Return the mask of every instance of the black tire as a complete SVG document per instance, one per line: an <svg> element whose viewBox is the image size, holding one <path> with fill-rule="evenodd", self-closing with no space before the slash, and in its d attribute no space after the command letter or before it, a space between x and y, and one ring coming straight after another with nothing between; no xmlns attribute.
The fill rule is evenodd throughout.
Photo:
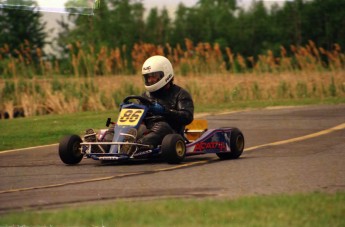
<svg viewBox="0 0 345 227"><path fill-rule="evenodd" d="M230 152L222 153L217 153L217 155L220 159L224 160L233 159L238 159L243 152L244 148L244 137L241 131L237 128L233 128L231 132L230 141L230 147L231 151Z"/></svg>
<svg viewBox="0 0 345 227"><path fill-rule="evenodd" d="M81 138L79 136L75 135L70 135L61 139L61 140L59 144L59 154L60 158L65 164L72 165L77 164L82 160L83 156L83 155L80 149L81 147L80 143L82 142Z"/></svg>
<svg viewBox="0 0 345 227"><path fill-rule="evenodd" d="M170 164L177 164L183 161L185 157L186 153L186 147L185 142L181 135L177 134L169 134L164 137L164 138L162 142L162 147L161 147L163 159Z"/></svg>

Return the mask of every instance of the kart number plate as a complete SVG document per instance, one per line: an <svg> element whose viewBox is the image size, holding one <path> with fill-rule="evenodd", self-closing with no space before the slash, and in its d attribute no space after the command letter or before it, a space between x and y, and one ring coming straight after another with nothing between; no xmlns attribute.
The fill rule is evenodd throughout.
<svg viewBox="0 0 345 227"><path fill-rule="evenodd" d="M117 123L118 125L127 126L133 126L137 125L142 116L144 112L144 110L140 109L122 109L120 113L119 119Z"/></svg>

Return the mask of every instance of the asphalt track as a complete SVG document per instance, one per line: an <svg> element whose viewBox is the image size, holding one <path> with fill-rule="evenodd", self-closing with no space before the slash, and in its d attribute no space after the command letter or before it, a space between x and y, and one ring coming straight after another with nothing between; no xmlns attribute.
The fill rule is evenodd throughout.
<svg viewBox="0 0 345 227"><path fill-rule="evenodd" d="M153 199L169 197L198 197L235 198L243 196L278 194L283 193L302 193L318 191L327 192L345 191L345 104L331 105L279 108L272 108L204 116L209 122L209 128L231 126L240 128L244 134L246 142L244 154L237 160L220 161L215 155L208 155L187 157L181 165L171 165L158 161L138 161L127 163L105 165L93 160L85 159L77 166L66 166L60 160L57 153L57 145L46 146L20 150L14 150L0 153L0 213L7 213L16 210L41 209L54 207L77 206L87 203L110 203L117 199Z"/></svg>

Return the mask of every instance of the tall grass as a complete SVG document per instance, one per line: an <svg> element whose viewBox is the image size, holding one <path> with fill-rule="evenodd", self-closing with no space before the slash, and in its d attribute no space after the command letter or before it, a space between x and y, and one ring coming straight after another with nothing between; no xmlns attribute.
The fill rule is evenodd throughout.
<svg viewBox="0 0 345 227"><path fill-rule="evenodd" d="M173 62L177 82L189 90L197 104L217 104L247 100L305 99L310 98L323 99L329 97L345 97L345 56L339 45L335 44L333 50L326 50L319 48L311 41L305 46L297 47L292 45L289 50L282 46L279 56L275 56L269 49L267 53L257 56L245 57L238 53L233 53L230 48L221 49L218 44L200 43L194 44L186 38L184 48L179 45L172 47L168 44L162 46L144 43L133 46L130 64L123 54L126 50L125 46L113 49L103 47L97 51L91 45L84 49L78 42L69 46L69 61L62 62L55 59L44 59L40 49L34 50L38 59L32 59L27 41L16 51L18 58L8 57L9 51L8 46L0 47L0 92L0 114L8 113L10 118L23 112L27 116L55 113L68 113L92 110L116 109L124 97L131 94L140 94L143 90L143 85L140 74L142 64L150 55L159 54L167 56ZM137 76L128 74L132 68Z"/></svg>
<svg viewBox="0 0 345 227"><path fill-rule="evenodd" d="M130 60L126 56L126 46L118 47L112 49L104 46L97 50L92 46L82 47L79 41L68 46L69 51L67 59L62 60L43 58L42 50L38 48L34 50L30 50L30 45L26 40L15 52L17 57L13 57L10 53L8 45L0 46L0 72L3 78L31 78L37 75L48 77L65 74L76 77L86 77L102 75L119 75L139 73L143 62L149 57L156 54L165 55L172 61L175 70L178 74L187 75L193 74L197 75L202 74L229 73L253 73L309 71L337 71L345 69L345 55L338 44L335 43L332 50L326 50L321 47L317 47L313 41L309 41L305 46L298 46L291 45L288 50L282 46L279 55L275 56L271 50L258 56L244 56L239 53L233 53L229 47L222 50L218 44L203 43L193 44L191 40L186 38L183 49L180 44L172 48L168 43L164 46L145 43L141 43L135 44L132 50ZM37 59L31 59L34 52Z"/></svg>
<svg viewBox="0 0 345 227"><path fill-rule="evenodd" d="M90 78L70 78L56 77L52 79L39 79L35 77L32 79L21 79L17 81L7 80L1 84L2 88L1 109L9 113L16 113L16 111L21 110L28 116L47 114L53 113L57 114L78 112L83 111L97 111L117 109L125 96L133 94L141 94L144 90L141 75L135 76L109 76ZM196 105L234 103L239 101L272 100L280 100L289 99L296 100L309 98L322 100L331 97L345 97L345 79L343 72L324 72L306 73L301 72L297 73L283 73L277 74L263 73L259 75L254 73L240 74L216 74L184 77L176 75L176 83L186 88L192 95ZM14 117L13 114L9 117Z"/></svg>

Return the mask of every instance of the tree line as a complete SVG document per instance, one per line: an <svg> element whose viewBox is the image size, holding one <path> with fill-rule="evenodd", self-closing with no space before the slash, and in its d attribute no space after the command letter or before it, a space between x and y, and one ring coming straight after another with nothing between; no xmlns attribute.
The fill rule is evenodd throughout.
<svg viewBox="0 0 345 227"><path fill-rule="evenodd" d="M145 11L143 4L137 1L123 0L110 0L101 2L100 8L96 10L94 16L89 16L74 14L70 14L70 21L76 26L72 29L66 29L61 32L59 38L59 43L63 46L72 41L80 41L86 44L91 44L97 47L104 45L113 47L125 45L130 48L136 43L141 42L162 45L168 43L172 46L179 44L184 44L184 39L188 38L195 43L203 42L218 43L223 47L230 47L234 52L238 52L246 56L255 56L268 49L279 50L279 46L304 45L311 39L316 45L330 50L333 44L337 43L345 47L345 0L302 0L286 1L283 6L274 5L270 8L266 8L263 1L253 1L250 7L246 9L239 7L236 0L199 0L195 6L188 7L180 3L173 18L169 15L166 7L160 10L156 8L150 9L146 17L144 17Z"/></svg>
<svg viewBox="0 0 345 227"><path fill-rule="evenodd" d="M105 46L110 48L121 47L122 54L130 61L132 48L137 43L149 43L163 46L167 44L173 46L180 45L184 47L186 38L190 40L195 44L205 42L213 44L218 43L222 49L229 47L235 53L241 53L244 57L255 56L270 50L278 54L281 46L288 47L292 45L298 46L307 44L310 39L319 47L330 50L337 44L345 48L345 0L299 0L287 1L281 5L275 4L269 8L265 6L264 1L253 1L249 8L240 7L237 0L199 0L196 5L189 7L180 2L174 15L169 15L167 8L153 8L146 12L143 3L137 0L102 0L97 2L97 7L94 11L94 15L80 15L76 9L71 8L67 20L58 20L60 33L56 39L59 55L63 56L71 50L69 46L78 44L80 48L92 48L99 50ZM44 25L37 19L42 16L36 11L32 11L29 18L28 12L0 8L0 29L3 33L0 37L0 47L8 45L11 56L15 56L15 50L18 50L25 39L33 46L39 48L43 47L46 35L43 31ZM1 58L6 58L7 54L2 54ZM33 5L36 1L30 1Z"/></svg>

